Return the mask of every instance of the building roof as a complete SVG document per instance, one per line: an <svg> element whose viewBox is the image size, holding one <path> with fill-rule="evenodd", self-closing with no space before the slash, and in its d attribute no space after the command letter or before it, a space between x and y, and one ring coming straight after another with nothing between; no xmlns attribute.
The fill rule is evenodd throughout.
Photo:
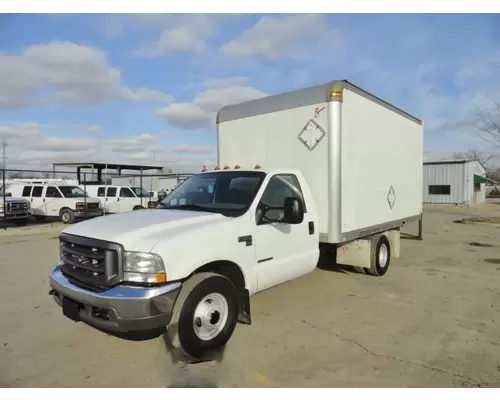
<svg viewBox="0 0 500 400"><path fill-rule="evenodd" d="M431 165L450 164L463 164L471 162L476 162L485 170L486 170L485 166L477 159L471 158L465 158L463 159L453 159L445 160L429 161L425 161L424 160L423 165Z"/></svg>
<svg viewBox="0 0 500 400"><path fill-rule="evenodd" d="M89 168L93 168L99 170L107 169L124 170L132 170L137 171L154 170L163 171L164 167L156 166L138 165L122 164L100 163L95 163L89 162L91 163L53 163L53 167L58 167Z"/></svg>

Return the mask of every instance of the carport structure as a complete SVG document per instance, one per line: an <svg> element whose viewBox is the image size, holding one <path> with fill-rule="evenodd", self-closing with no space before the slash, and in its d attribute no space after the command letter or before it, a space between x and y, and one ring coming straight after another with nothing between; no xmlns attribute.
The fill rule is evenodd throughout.
<svg viewBox="0 0 500 400"><path fill-rule="evenodd" d="M77 175L78 183L82 185L94 185L105 184L102 178L102 174L104 170L114 170L118 172L112 176L121 176L122 171L140 171L140 185L142 188L142 177L144 171L163 171L163 167L157 166L123 164L99 163L91 163L53 163L53 172L55 176L57 166L58 167L75 168L77 169ZM82 179L82 170L90 170L91 175L94 176L97 172L97 180L89 181ZM83 172L85 178L87 172Z"/></svg>

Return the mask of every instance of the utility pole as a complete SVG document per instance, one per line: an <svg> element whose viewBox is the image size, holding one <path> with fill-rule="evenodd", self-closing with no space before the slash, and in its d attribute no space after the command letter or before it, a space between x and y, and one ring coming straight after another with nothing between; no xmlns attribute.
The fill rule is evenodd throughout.
<svg viewBox="0 0 500 400"><path fill-rule="evenodd" d="M5 173L5 171L7 164L6 150L7 148L7 140L3 139L2 142L2 178Z"/></svg>
<svg viewBox="0 0 500 400"><path fill-rule="evenodd" d="M151 176L150 179L150 191L152 191L153 185L153 176ZM151 165L155 166L155 153L157 152L153 151L153 164Z"/></svg>

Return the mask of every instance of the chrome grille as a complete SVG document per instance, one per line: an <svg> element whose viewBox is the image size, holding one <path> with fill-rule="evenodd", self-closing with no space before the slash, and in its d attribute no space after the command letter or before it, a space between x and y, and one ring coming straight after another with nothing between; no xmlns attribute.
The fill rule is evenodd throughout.
<svg viewBox="0 0 500 400"><path fill-rule="evenodd" d="M28 209L28 204L26 203L16 203L10 202L8 203L9 209L8 207L9 211L24 211Z"/></svg>
<svg viewBox="0 0 500 400"><path fill-rule="evenodd" d="M100 209L99 208L99 203L87 203L87 209L92 210Z"/></svg>
<svg viewBox="0 0 500 400"><path fill-rule="evenodd" d="M119 282L121 275L121 263L123 252L122 247L114 243L105 242L94 239L62 234L60 237L60 243L62 270L75 284L81 283L82 285L99 288L110 286Z"/></svg>

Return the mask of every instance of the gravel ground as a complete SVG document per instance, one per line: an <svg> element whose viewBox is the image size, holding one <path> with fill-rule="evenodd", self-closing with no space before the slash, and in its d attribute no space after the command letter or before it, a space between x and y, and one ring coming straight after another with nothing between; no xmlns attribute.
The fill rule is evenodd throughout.
<svg viewBox="0 0 500 400"><path fill-rule="evenodd" d="M500 227L493 224L457 224L452 221L469 216L500 216L500 204L489 204L469 209L453 207L426 207L424 215L424 241L402 240L402 258L394 261L386 277L377 278L332 268L318 269L309 275L256 295L252 300L253 325L240 325L219 360L188 365L160 337L145 341L130 341L107 335L80 323L75 324L64 317L49 295L48 276L58 257L57 237L63 226L58 223L0 231L1 260L0 328L0 387L183 387L187 386L224 387L498 387L500 383Z"/></svg>

